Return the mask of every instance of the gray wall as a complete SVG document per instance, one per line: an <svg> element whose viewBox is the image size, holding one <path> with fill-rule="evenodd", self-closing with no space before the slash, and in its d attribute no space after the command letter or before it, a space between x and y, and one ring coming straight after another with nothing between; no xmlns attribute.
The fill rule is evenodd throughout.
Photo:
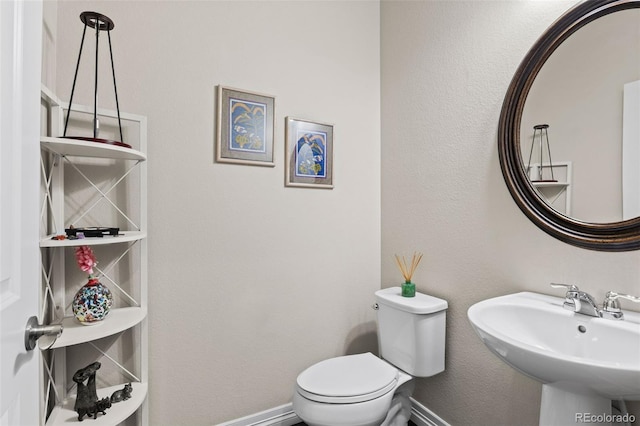
<svg viewBox="0 0 640 426"><path fill-rule="evenodd" d="M78 15L82 10L98 10L116 21L113 40L122 109L149 117L150 395L151 425L211 425L289 402L296 375L309 364L336 355L376 349L372 292L401 282L392 255L420 251L426 254L414 278L420 290L449 300L446 372L432 378L418 380L415 398L454 425L488 425L537 424L540 385L507 367L488 352L473 333L465 316L469 305L484 298L522 290L548 292L549 281L577 283L600 299L609 288L638 294L640 279L640 253L598 253L570 247L547 236L526 219L511 199L502 180L497 158L496 131L501 101L517 64L541 32L570 4L566 2L512 1L378 1L126 2L63 1L58 3L57 43L47 42L44 82L55 81L55 91L64 99L69 92L81 31ZM214 87L217 83L276 95L276 168L261 168L213 163ZM336 189L328 191L283 188L284 117L288 114L335 124ZM100 96L105 107L113 107L107 84ZM56 49L56 65L52 67L50 49Z"/></svg>
<svg viewBox="0 0 640 426"><path fill-rule="evenodd" d="M526 218L509 195L501 174L497 150L497 125L502 101L511 78L520 61L539 36L572 2L557 1L383 1L381 10L382 34L382 281L384 287L398 283L400 277L393 260L393 253L419 250L425 254L414 279L419 290L449 300L446 372L431 378L418 380L414 397L453 425L537 425L541 385L516 372L490 353L471 329L465 312L473 303L491 297L525 290L553 294L562 293L549 287L550 282L575 283L602 301L607 290L618 289L634 294L640 293L640 253L600 253L572 247L549 237ZM640 407L634 406L636 417Z"/></svg>
<svg viewBox="0 0 640 426"><path fill-rule="evenodd" d="M212 425L290 402L296 375L310 364L331 356L376 349L373 294L380 286L380 195L379 6L378 2L206 1L114 2L62 1L58 3L56 93L68 100L82 31L79 14L86 9L104 13L115 22L112 38L121 109L148 116L149 245L150 425ZM214 87L219 84L276 96L275 168L214 163ZM331 190L284 188L284 124L286 115L334 124L335 188ZM105 56L99 105L114 109L109 64ZM77 102L91 103L90 85L79 82ZM92 74L92 54L85 54L81 70Z"/></svg>

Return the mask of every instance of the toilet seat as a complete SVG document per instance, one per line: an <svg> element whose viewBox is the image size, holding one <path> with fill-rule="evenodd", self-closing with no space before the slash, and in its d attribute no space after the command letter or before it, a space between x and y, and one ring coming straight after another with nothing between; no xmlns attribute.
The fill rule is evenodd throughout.
<svg viewBox="0 0 640 426"><path fill-rule="evenodd" d="M308 368L297 377L297 390L303 398L322 403L343 404L363 402L375 399L395 389L399 375L399 371L388 363L370 353L361 354L338 357L322 361Z"/></svg>

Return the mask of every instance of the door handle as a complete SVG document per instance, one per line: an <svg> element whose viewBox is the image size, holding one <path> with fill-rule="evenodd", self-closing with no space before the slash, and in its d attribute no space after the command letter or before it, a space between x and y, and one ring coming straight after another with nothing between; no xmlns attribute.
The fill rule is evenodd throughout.
<svg viewBox="0 0 640 426"><path fill-rule="evenodd" d="M62 324L43 325L39 323L36 316L33 316L28 319L25 331L24 341L26 350L31 351L36 347L36 343L39 338L43 336L55 336L51 344L52 345L58 337L62 334L63 328Z"/></svg>

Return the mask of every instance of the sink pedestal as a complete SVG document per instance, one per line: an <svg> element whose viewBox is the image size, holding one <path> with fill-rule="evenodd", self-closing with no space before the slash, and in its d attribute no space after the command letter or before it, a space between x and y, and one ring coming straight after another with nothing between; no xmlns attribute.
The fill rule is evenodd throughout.
<svg viewBox="0 0 640 426"><path fill-rule="evenodd" d="M580 389L576 385L555 383L553 384L543 384L541 402L539 426L558 426L582 424L609 426L611 422L606 422L607 416L611 414L611 400L600 396L593 393L584 388ZM601 423L595 420L603 420Z"/></svg>

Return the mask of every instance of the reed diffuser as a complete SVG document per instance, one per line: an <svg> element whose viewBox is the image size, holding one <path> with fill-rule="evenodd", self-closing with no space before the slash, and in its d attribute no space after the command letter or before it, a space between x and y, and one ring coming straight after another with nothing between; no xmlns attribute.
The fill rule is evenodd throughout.
<svg viewBox="0 0 640 426"><path fill-rule="evenodd" d="M423 254L414 252L410 263L409 265L403 255L401 259L398 255L395 255L396 263L402 274L405 280L405 281L401 286L401 295L404 297L415 297L415 284L411 280L414 273L416 269L422 258Z"/></svg>

